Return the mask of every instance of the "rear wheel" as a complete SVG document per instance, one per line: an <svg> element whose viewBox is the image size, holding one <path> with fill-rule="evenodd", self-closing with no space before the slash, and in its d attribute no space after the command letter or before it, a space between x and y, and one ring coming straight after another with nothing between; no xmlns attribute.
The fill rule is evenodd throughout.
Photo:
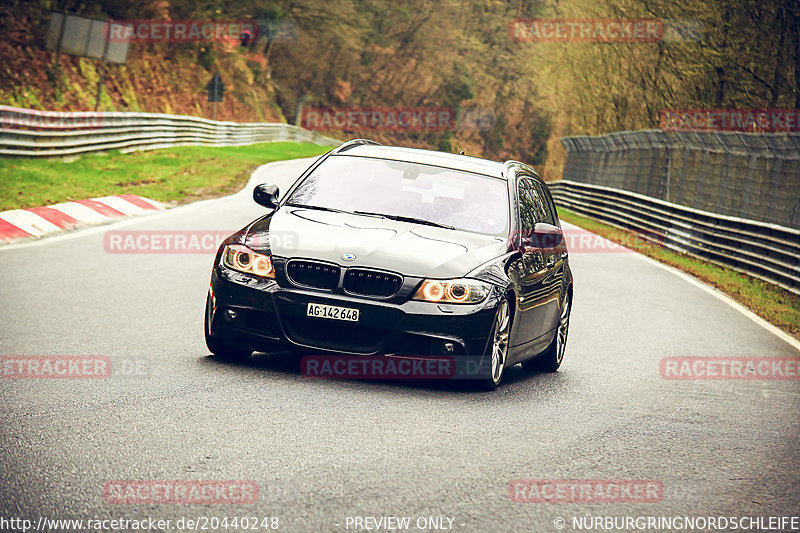
<svg viewBox="0 0 800 533"><path fill-rule="evenodd" d="M210 335L210 330L212 310L212 304L210 294L207 299L204 326L206 346L211 353L221 359L232 361L244 361L252 354L252 350L236 346L223 341Z"/></svg>
<svg viewBox="0 0 800 533"><path fill-rule="evenodd" d="M523 366L527 368L539 370L547 372L553 372L557 371L563 361L569 328L569 321L571 310L571 299L569 291L565 296L562 310L554 339L544 353L531 360L524 362Z"/></svg>
<svg viewBox="0 0 800 533"><path fill-rule="evenodd" d="M506 365L509 345L509 336L511 328L512 318L509 305L508 300L504 299L499 305L494 320L487 352L484 357L489 357L488 376L484 377L480 382L481 388L489 390L493 390L498 387L502 380Z"/></svg>

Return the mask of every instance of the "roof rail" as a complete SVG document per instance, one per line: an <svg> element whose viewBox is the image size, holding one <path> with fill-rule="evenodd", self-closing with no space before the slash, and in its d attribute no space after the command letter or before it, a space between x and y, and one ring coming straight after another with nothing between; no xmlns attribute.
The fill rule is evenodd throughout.
<svg viewBox="0 0 800 533"><path fill-rule="evenodd" d="M373 140L365 139L353 139L342 144L337 148L333 150L333 153L340 153L345 151L356 146L365 145L379 145L381 144Z"/></svg>
<svg viewBox="0 0 800 533"><path fill-rule="evenodd" d="M503 164L504 170L504 174L507 175L511 167L516 166L521 167L533 172L534 175L541 178L537 170L532 166L516 160L506 160Z"/></svg>

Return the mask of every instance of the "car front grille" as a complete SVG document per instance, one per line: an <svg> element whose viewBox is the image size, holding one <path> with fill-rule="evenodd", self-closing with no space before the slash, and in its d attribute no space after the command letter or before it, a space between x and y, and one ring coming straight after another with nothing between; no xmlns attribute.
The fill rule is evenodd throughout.
<svg viewBox="0 0 800 533"><path fill-rule="evenodd" d="M338 287L340 271L339 267L333 265L311 261L299 260L292 260L287 264L286 271L289 281L296 285L309 287L326 290L332 290Z"/></svg>
<svg viewBox="0 0 800 533"><path fill-rule="evenodd" d="M390 297L395 295L401 289L403 281L401 276L394 274L357 268L349 268L345 274L344 281L344 290L352 294L375 297Z"/></svg>
<svg viewBox="0 0 800 533"><path fill-rule="evenodd" d="M371 353L377 351L381 346L388 333L387 330L369 327L353 323L303 317L289 317L285 322L287 333L292 341L300 344L323 349L361 353Z"/></svg>

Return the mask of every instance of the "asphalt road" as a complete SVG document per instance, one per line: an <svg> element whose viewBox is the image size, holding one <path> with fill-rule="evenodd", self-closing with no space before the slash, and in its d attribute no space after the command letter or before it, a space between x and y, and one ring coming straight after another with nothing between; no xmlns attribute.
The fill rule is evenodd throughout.
<svg viewBox="0 0 800 533"><path fill-rule="evenodd" d="M257 354L248 365L227 364L207 355L201 325L213 254L108 254L103 235L109 230L236 230L263 211L249 196L255 182L275 182L284 190L309 160L265 165L242 193L26 246L0 249L0 355L108 356L115 370L108 379L0 379L2 424L0 431L0 518L111 519L247 516L278 517L282 532L354 531L347 517L410 516L412 531L419 517L450 517L453 531L558 531L554 520L563 516L572 532L572 516L796 516L800 507L800 389L796 380L664 380L659 373L660 359L673 356L799 356L798 350L706 290L633 253L573 253L570 258L575 278L574 306L565 362L557 374L541 374L510 368L504 386L496 392L475 392L450 384L314 380L302 377L297 363L287 356ZM104 499L104 485L112 480L253 480L260 487L256 504L113 504ZM509 483L516 479L648 479L664 485L660 501L652 503L517 503L509 498Z"/></svg>

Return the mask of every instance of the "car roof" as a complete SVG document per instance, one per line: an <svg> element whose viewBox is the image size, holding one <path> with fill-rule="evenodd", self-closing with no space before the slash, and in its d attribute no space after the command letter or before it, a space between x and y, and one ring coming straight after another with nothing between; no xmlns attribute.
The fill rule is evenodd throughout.
<svg viewBox="0 0 800 533"><path fill-rule="evenodd" d="M334 151L331 156L349 156L377 158L416 163L455 169L504 179L503 171L505 164L487 159L464 155L421 149L379 145L375 144L360 144L346 147L341 151Z"/></svg>

